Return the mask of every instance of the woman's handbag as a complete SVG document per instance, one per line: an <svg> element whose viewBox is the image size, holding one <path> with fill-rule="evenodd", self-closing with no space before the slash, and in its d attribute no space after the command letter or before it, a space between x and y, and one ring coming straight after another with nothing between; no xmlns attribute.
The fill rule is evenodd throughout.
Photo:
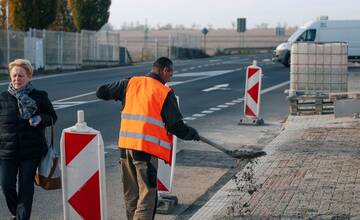
<svg viewBox="0 0 360 220"><path fill-rule="evenodd" d="M51 129L51 144L48 148L47 154L41 159L35 178L35 183L39 186L46 190L50 190L59 189L61 188L61 172L59 162L59 157L56 153L54 145L54 127L52 122Z"/></svg>

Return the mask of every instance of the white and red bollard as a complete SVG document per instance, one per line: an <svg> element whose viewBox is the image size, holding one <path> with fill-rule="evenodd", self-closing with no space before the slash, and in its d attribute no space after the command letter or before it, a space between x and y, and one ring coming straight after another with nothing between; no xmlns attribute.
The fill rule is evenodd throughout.
<svg viewBox="0 0 360 220"><path fill-rule="evenodd" d="M177 137L173 136L172 158L172 159L170 164L165 163L164 161L159 159L158 162L158 167L157 184L157 188L160 195L165 195L171 193L173 179L175 166L176 156Z"/></svg>
<svg viewBox="0 0 360 220"><path fill-rule="evenodd" d="M264 124L264 123L263 119L259 117L260 111L261 90L262 74L262 68L258 66L256 60L254 60L252 65L247 67L246 74L246 80L244 100L244 118L240 119L239 125L240 124L247 124L260 125Z"/></svg>
<svg viewBox="0 0 360 220"><path fill-rule="evenodd" d="M172 185L174 173L175 166L176 156L177 136L173 136L173 137L172 159L170 164L165 163L164 161L159 159L158 162L158 168L157 183L158 195L159 193L158 200L157 213L162 214L169 214L174 207L178 204L178 198L175 196L171 195Z"/></svg>
<svg viewBox="0 0 360 220"><path fill-rule="evenodd" d="M173 137L173 145L171 153L172 155L170 164L165 163L163 160L159 159L158 162L157 183L158 195L159 193L158 200L157 213L162 214L168 214L178 203L178 198L175 196L171 195L172 185L174 173L176 158L177 138L174 134ZM179 104L179 98L176 96L178 104Z"/></svg>
<svg viewBox="0 0 360 220"><path fill-rule="evenodd" d="M64 220L75 220L79 219L90 220L107 220L106 193L104 151L104 146L102 137L100 132L92 128L88 127L84 121L84 111L78 111L78 120L75 126L63 130L61 138L61 153L62 175L63 197Z"/></svg>

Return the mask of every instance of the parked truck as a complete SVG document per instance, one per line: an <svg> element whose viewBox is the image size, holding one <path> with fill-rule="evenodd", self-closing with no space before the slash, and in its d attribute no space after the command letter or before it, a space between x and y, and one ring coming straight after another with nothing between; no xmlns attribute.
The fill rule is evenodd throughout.
<svg viewBox="0 0 360 220"><path fill-rule="evenodd" d="M348 43L348 58L349 62L360 62L360 20L328 20L328 16L321 16L316 21L312 21L307 23L301 27L289 37L288 41L280 44L276 48L273 53L273 57L272 58L273 62L279 62L287 67L290 65L290 61L291 47L293 43L298 42L317 42L321 43L334 42L344 42Z"/></svg>

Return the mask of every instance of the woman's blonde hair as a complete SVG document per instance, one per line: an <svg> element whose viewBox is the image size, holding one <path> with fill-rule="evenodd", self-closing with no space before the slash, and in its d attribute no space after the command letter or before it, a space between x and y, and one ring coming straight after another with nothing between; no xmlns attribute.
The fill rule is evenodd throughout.
<svg viewBox="0 0 360 220"><path fill-rule="evenodd" d="M29 77L32 77L33 73L33 68L29 60L23 59L17 59L8 64L9 74L13 68L17 66L22 68L25 69L26 72Z"/></svg>

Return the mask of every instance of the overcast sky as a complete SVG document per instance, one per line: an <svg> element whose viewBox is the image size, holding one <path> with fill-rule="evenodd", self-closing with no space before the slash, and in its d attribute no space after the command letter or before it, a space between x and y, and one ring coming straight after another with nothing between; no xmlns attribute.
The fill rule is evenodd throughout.
<svg viewBox="0 0 360 220"><path fill-rule="evenodd" d="M300 25L321 15L327 15L331 19L360 19L360 0L112 0L112 4L110 10L110 17L109 22L116 28L120 28L124 22L131 23L129 22L144 24L146 20L150 26L164 25L168 23L185 25L186 27L190 27L194 24L204 27L210 24L215 28L232 28L232 23L238 17L247 17L247 26L250 28L263 23L267 23L271 26L275 26L279 22L282 24L286 23L290 26Z"/></svg>

